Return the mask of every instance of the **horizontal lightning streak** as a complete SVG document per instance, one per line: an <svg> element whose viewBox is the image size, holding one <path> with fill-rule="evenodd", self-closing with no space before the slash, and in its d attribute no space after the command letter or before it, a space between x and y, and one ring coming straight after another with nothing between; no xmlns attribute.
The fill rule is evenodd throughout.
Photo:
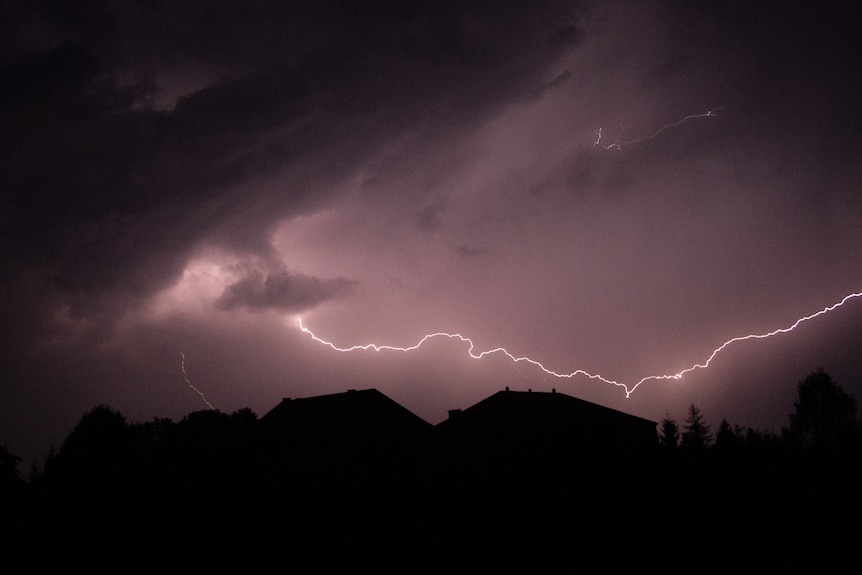
<svg viewBox="0 0 862 575"><path fill-rule="evenodd" d="M546 374L559 378L571 378L581 376L623 388L628 398L642 383L653 380L679 380L687 373L708 367L715 357L731 344L752 339L763 339L792 331L805 322L834 310L853 298L862 297L862 292L848 294L840 301L819 311L798 319L791 325L761 334L750 334L729 339L714 350L704 362L695 364L674 374L645 376L632 386L579 369L568 373L560 373L547 368L538 361L527 357L519 357L500 347L476 353L474 342L469 338L457 333L436 332L424 336L414 345L407 347L371 344L357 345L345 348L336 345L315 335L312 331L303 325L302 319L298 318L299 329L314 340L339 352L349 352L363 350L408 352L417 349L430 340L436 338L456 339L469 345L468 354L474 359L480 359L486 356L499 353L504 355L514 362L525 362L534 365Z"/></svg>

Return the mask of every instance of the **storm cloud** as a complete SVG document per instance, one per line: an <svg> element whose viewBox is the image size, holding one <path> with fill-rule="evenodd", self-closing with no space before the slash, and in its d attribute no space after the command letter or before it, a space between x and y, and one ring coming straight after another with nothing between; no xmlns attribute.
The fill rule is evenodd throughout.
<svg viewBox="0 0 862 575"><path fill-rule="evenodd" d="M795 383L820 366L851 391L860 392L858 306L850 305L778 341L732 346L708 369L679 381L650 382L628 399L617 387L547 374L493 360L477 364L458 347L441 346L411 355L334 354L296 329L296 315L323 337L343 344L411 345L431 331L458 331L485 349L501 346L565 372L579 368L632 384L645 375L673 373L704 359L728 338L779 328L859 290L862 165L858 34L861 11L855 3L589 2L548 0L521 5L495 2L293 2L77 3L66 7L7 1L0 10L0 228L3 400L0 404L0 442L29 459L39 459L93 405L109 403L133 420L182 415L201 406L177 368L181 349L191 378L218 407L267 410L281 398L374 386L431 421L503 387L554 388L653 420L696 403L708 417L764 428L778 428L791 409Z"/></svg>
<svg viewBox="0 0 862 575"><path fill-rule="evenodd" d="M243 306L252 310L275 309L291 313L301 312L312 308L328 300L349 294L355 282L345 278L323 279L283 271L265 274L259 270L249 270L242 278L227 286L221 297L215 301L217 305L228 310Z"/></svg>

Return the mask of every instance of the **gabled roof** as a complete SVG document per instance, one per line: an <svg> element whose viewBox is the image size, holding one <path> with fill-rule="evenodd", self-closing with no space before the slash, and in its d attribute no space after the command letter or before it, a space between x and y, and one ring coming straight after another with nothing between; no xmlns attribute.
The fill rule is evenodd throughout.
<svg viewBox="0 0 862 575"><path fill-rule="evenodd" d="M550 392L522 391L513 391L506 388L464 410L453 410L452 415L458 414L462 415L469 414L474 415L495 413L525 416L532 414L541 415L557 412L565 412L569 414L578 414L585 417L591 417L628 422L638 422L643 424L658 425L652 421L580 399L566 394L560 393L555 390ZM437 425L445 425L445 421Z"/></svg>
<svg viewBox="0 0 862 575"><path fill-rule="evenodd" d="M262 428L270 433L287 434L295 438L305 436L313 437L317 440L329 439L334 440L342 437L383 437L388 435L399 436L428 433L434 427L376 389L366 389L297 399L286 398L260 419Z"/></svg>
<svg viewBox="0 0 862 575"><path fill-rule="evenodd" d="M602 447L618 445L653 445L656 440L656 422L622 412L557 392L511 391L507 389L494 394L466 409L450 411L450 418L436 425L443 436L470 436L472 440L503 441L517 439L523 441Z"/></svg>
<svg viewBox="0 0 862 575"><path fill-rule="evenodd" d="M382 480L415 470L434 427L374 388L298 399L285 399L259 419L269 463L276 477L289 477L293 480L309 481L318 487L337 483L347 477L353 482L375 478Z"/></svg>

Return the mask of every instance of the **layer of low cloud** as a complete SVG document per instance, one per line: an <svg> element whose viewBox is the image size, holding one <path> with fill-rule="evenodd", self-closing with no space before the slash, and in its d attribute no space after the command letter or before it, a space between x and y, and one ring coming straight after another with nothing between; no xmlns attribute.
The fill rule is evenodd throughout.
<svg viewBox="0 0 862 575"><path fill-rule="evenodd" d="M252 310L263 310L272 309L290 313L297 313L311 309L324 302L348 295L356 282L345 278L324 279L282 271L267 273L257 269L244 271L242 278L228 285L215 303L223 309L229 310L242 307Z"/></svg>

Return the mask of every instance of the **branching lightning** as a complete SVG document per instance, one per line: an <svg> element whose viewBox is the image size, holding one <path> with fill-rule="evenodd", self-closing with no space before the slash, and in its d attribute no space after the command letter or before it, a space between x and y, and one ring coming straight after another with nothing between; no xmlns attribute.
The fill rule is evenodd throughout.
<svg viewBox="0 0 862 575"><path fill-rule="evenodd" d="M676 127L690 120L701 118L711 118L716 116L716 113L721 107L698 114L691 114L674 123L666 124L654 133L650 135L644 136L631 140L606 144L602 143L604 129L600 128L595 132L597 137L593 144L593 148L597 147L601 147L606 150L616 150L621 152L623 146L627 146L653 139L657 137L666 130Z"/></svg>
<svg viewBox="0 0 862 575"><path fill-rule="evenodd" d="M559 378L572 378L580 376L623 388L628 398L643 383L653 380L679 380L686 374L709 366L716 356L732 344L753 339L764 339L792 331L805 322L832 311L854 298L862 297L862 292L848 294L841 300L812 314L801 317L787 327L779 328L769 332L735 337L726 341L712 351L706 360L672 374L652 375L642 378L632 386L579 369L568 373L560 373L547 368L538 361L527 357L519 357L500 347L476 353L474 342L469 338L457 333L436 332L424 336L414 345L407 347L401 347L386 345L366 344L347 347L340 347L315 335L312 331L303 325L302 319L298 317L298 324L301 331L309 336L315 341L340 352L349 352L361 350L410 352L417 349L430 340L436 338L450 338L468 344L468 354L474 359L480 359L493 354L502 354L515 363L524 362L534 365L546 374Z"/></svg>
<svg viewBox="0 0 862 575"><path fill-rule="evenodd" d="M186 384L200 396L203 401L211 410L215 409L213 405L207 400L204 394L191 383L188 377L185 367L185 358L184 353L180 352L181 360L181 370Z"/></svg>

